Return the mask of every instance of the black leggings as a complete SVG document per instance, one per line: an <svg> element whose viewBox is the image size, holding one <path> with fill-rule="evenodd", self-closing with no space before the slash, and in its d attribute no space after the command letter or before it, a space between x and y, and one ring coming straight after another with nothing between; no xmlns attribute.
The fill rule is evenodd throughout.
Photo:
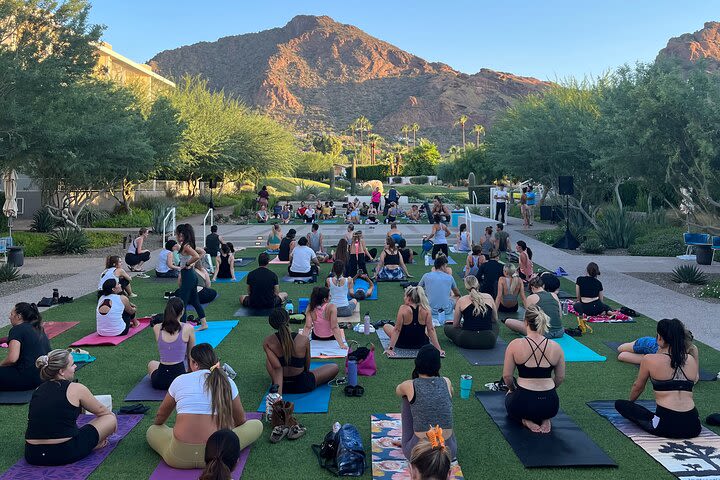
<svg viewBox="0 0 720 480"><path fill-rule="evenodd" d="M290 269L290 266L288 266L288 275L291 277L310 277L314 275L318 275L319 270L317 266L313 264L308 272L295 272Z"/></svg>
<svg viewBox="0 0 720 480"><path fill-rule="evenodd" d="M679 412L657 405L655 413L642 406L626 400L617 400L615 403L615 408L621 415L634 423L647 432L658 437L684 439L697 437L700 433L702 428L700 421L698 412L696 408L685 412ZM653 422L655 417L659 417L657 421Z"/></svg>
<svg viewBox="0 0 720 480"><path fill-rule="evenodd" d="M80 460L88 456L99 443L99 434L96 428L92 424L87 424L80 428L77 434L70 439L60 444L40 445L33 445L25 443L25 459L30 465L47 466L55 466L71 464Z"/></svg>
<svg viewBox="0 0 720 480"><path fill-rule="evenodd" d="M611 310L612 309L598 299L588 303L579 302L575 302L573 305L576 312L580 314L584 314L588 316L594 316L599 315Z"/></svg>
<svg viewBox="0 0 720 480"><path fill-rule="evenodd" d="M184 268L181 272L181 283L178 296L182 299L185 305L192 305L195 309L197 314L197 318L201 319L205 318L205 313L200 301L197 290L197 278L193 269ZM185 323L187 311L184 311L181 321Z"/></svg>
<svg viewBox="0 0 720 480"><path fill-rule="evenodd" d="M529 420L539 425L545 420L550 419L557 415L559 408L559 399L557 394L555 388L545 391L535 391L529 390L516 386L513 392L506 395L505 400L506 409L509 417L518 421L525 419Z"/></svg>
<svg viewBox="0 0 720 480"><path fill-rule="evenodd" d="M315 375L310 371L305 371L300 374L292 377L283 377L283 394L298 393L306 393L312 391L316 388L316 382Z"/></svg>
<svg viewBox="0 0 720 480"><path fill-rule="evenodd" d="M217 291L210 288L206 287L201 289L198 293L198 297L201 304L207 304L213 301L217 296Z"/></svg>
<svg viewBox="0 0 720 480"><path fill-rule="evenodd" d="M448 254L448 244L434 244L432 250L432 258L435 259L438 253L438 252L442 251L447 258Z"/></svg>
<svg viewBox="0 0 720 480"><path fill-rule="evenodd" d="M451 324L444 325L444 334L455 344L461 348L482 350L483 349L493 349L497 341L498 331L499 328L496 322L492 329L480 331L465 330L460 327L455 327Z"/></svg>
<svg viewBox="0 0 720 480"><path fill-rule="evenodd" d="M186 373L184 362L182 362L175 364L160 364L158 368L151 374L151 384L153 388L160 390L167 390L174 379L181 375Z"/></svg>
<svg viewBox="0 0 720 480"><path fill-rule="evenodd" d="M128 334L132 321L135 317L135 314L131 314L127 312L123 311L122 315L122 319L125 323L125 327L123 331L118 335L116 336L124 336Z"/></svg>
<svg viewBox="0 0 720 480"><path fill-rule="evenodd" d="M34 367L21 369L13 365L0 367L0 391L23 391L36 388L43 382L40 378L38 369Z"/></svg>

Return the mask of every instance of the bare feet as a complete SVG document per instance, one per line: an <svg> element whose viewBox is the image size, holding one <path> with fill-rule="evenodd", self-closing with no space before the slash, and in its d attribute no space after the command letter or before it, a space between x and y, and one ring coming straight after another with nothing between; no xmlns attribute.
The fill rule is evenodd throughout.
<svg viewBox="0 0 720 480"><path fill-rule="evenodd" d="M523 425L530 430L535 433L541 433L541 426L529 420L523 418L522 423Z"/></svg>
<svg viewBox="0 0 720 480"><path fill-rule="evenodd" d="M540 431L545 434L550 433L551 429L551 422L549 419L545 419L540 426Z"/></svg>
<svg viewBox="0 0 720 480"><path fill-rule="evenodd" d="M109 441L106 437L105 439L98 443L98 444L95 448L95 450L99 450L107 446L109 442Z"/></svg>
<svg viewBox="0 0 720 480"><path fill-rule="evenodd" d="M208 325L206 319L201 319L200 322L200 327L196 329L196 331L200 331L208 329Z"/></svg>

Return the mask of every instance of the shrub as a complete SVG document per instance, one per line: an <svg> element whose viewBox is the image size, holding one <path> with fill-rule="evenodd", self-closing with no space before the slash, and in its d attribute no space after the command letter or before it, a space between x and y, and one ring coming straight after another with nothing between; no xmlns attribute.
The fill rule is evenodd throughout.
<svg viewBox="0 0 720 480"><path fill-rule="evenodd" d="M0 283L12 281L16 280L20 277L20 273L18 268L8 263L4 263L0 268Z"/></svg>
<svg viewBox="0 0 720 480"><path fill-rule="evenodd" d="M410 183L414 185L423 185L428 183L428 176L422 175L420 176L410 177Z"/></svg>
<svg viewBox="0 0 720 480"><path fill-rule="evenodd" d="M347 180L343 179L336 179L335 184L337 188L346 189L350 187L351 186L351 182Z"/></svg>
<svg viewBox="0 0 720 480"><path fill-rule="evenodd" d="M602 243L608 248L628 248L633 242L636 236L636 223L627 213L616 208L607 208L598 220L598 226L597 233Z"/></svg>
<svg viewBox="0 0 720 480"><path fill-rule="evenodd" d="M137 228L151 226L152 215L152 211L137 208L130 214L124 213L110 216L107 218L94 222L92 226L99 228Z"/></svg>
<svg viewBox="0 0 720 480"><path fill-rule="evenodd" d="M656 256L673 257L682 254L686 248L684 243L682 234L684 230L681 228L671 227L668 228L656 230L636 238L634 242L628 249L629 255L642 256Z"/></svg>
<svg viewBox="0 0 720 480"><path fill-rule="evenodd" d="M317 198L321 195L321 189L313 185L309 185L302 182L299 184L299 188L296 192L292 197L296 200L307 200Z"/></svg>
<svg viewBox="0 0 720 480"><path fill-rule="evenodd" d="M13 232L13 240L15 245L22 246L24 251L24 256L29 257L33 257L42 256L46 250L49 242L47 233L23 232Z"/></svg>
<svg viewBox="0 0 720 480"><path fill-rule="evenodd" d="M151 215L151 224L153 231L161 233L163 229L163 223L168 212L172 207L172 205L158 203L153 207Z"/></svg>
<svg viewBox="0 0 720 480"><path fill-rule="evenodd" d="M44 233L46 232L50 232L60 223L56 219L52 217L49 211L46 208L42 208L34 213L32 222L30 227L32 231Z"/></svg>
<svg viewBox="0 0 720 480"><path fill-rule="evenodd" d="M539 233L536 236L537 239L546 244L553 245L564 236L565 232L564 228L557 227L557 228L546 230Z"/></svg>
<svg viewBox="0 0 720 480"><path fill-rule="evenodd" d="M394 176L396 177L392 177L392 183L397 184L401 184L402 182L402 177L398 176Z"/></svg>
<svg viewBox="0 0 720 480"><path fill-rule="evenodd" d="M390 164L378 164L376 165L364 165L356 167L356 177L358 181L383 180L390 175Z"/></svg>
<svg viewBox="0 0 720 480"><path fill-rule="evenodd" d="M702 287L699 293L699 297L711 298L715 298L720 299L720 282L714 282Z"/></svg>
<svg viewBox="0 0 720 480"><path fill-rule="evenodd" d="M676 283L683 283L697 285L703 285L707 283L707 275L695 265L680 265L673 270L671 280Z"/></svg>
<svg viewBox="0 0 720 480"><path fill-rule="evenodd" d="M87 252L90 242L84 231L66 227L62 227L50 234L47 252L51 254L63 255L70 254L82 254Z"/></svg>
<svg viewBox="0 0 720 480"><path fill-rule="evenodd" d="M593 237L589 237L582 243L581 247L584 252L590 254L602 254L605 250L605 246L601 243L599 239Z"/></svg>
<svg viewBox="0 0 720 480"><path fill-rule="evenodd" d="M110 217L109 212L94 206L87 206L80 213L77 218L79 225L83 227L90 227L96 222Z"/></svg>
<svg viewBox="0 0 720 480"><path fill-rule="evenodd" d="M117 232L86 232L89 242L89 248L96 249L100 248L104 248L114 246L122 243L123 235Z"/></svg>
<svg viewBox="0 0 720 480"><path fill-rule="evenodd" d="M141 197L136 199L132 204L132 208L135 209L150 211L158 204L171 206L176 204L174 200L163 196L156 196L152 197Z"/></svg>

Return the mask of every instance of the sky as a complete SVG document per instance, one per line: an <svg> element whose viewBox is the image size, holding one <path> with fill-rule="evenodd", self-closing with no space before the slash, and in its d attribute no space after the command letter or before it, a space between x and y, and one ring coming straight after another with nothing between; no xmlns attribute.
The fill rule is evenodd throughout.
<svg viewBox="0 0 720 480"><path fill-rule="evenodd" d="M589 2L561 0L516 0L494 1L438 0L345 2L337 0L276 0L270 1L220 0L90 0L93 6L90 17L92 22L106 25L104 39L119 53L139 62L145 62L161 51L202 41L213 41L221 37L260 31L284 25L297 14L328 15L338 22L355 25L369 34L427 60L445 63L457 70L471 74L485 68L548 80L598 76L625 63L651 62L670 38L699 30L708 20L720 21L720 2L693 0L610 0Z"/></svg>

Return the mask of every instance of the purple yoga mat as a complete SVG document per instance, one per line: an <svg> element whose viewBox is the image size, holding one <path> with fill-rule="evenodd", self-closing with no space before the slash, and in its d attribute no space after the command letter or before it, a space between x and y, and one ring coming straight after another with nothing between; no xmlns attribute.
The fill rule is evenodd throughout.
<svg viewBox="0 0 720 480"><path fill-rule="evenodd" d="M202 473L201 469L182 470L173 468L169 466L162 460L159 465L151 475L149 480L197 480ZM242 450L237 464L231 475L232 480L237 480L241 478L246 463L250 453L251 445ZM261 419L262 415L256 412L246 412L246 419Z"/></svg>
<svg viewBox="0 0 720 480"><path fill-rule="evenodd" d="M125 398L124 401L162 401L167 393L167 390L159 390L152 387L151 383L150 376L146 375L131 391Z"/></svg>
<svg viewBox="0 0 720 480"><path fill-rule="evenodd" d="M144 415L118 415L118 429L116 433L109 437L109 444L100 450L96 450L82 460L69 465L49 467L34 466L29 465L23 458L0 476L0 480L85 480L97 468L114 449L122 438L123 438L143 419ZM91 415L80 415L77 422L80 427L85 424L95 416Z"/></svg>

